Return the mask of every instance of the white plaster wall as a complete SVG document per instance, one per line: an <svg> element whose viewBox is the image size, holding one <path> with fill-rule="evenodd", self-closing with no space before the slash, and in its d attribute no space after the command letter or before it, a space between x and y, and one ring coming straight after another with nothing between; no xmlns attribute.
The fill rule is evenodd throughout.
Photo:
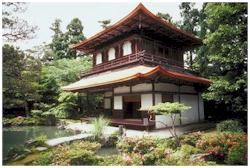
<svg viewBox="0 0 250 168"><path fill-rule="evenodd" d="M141 109L146 110L148 110L153 104L152 99L153 101L152 97L153 98L152 94L142 94L141 97Z"/></svg>
<svg viewBox="0 0 250 168"><path fill-rule="evenodd" d="M158 91L164 91L177 92L178 90L178 86L173 84L165 83L155 83L155 90Z"/></svg>
<svg viewBox="0 0 250 168"><path fill-rule="evenodd" d="M181 116L182 124L187 124L197 122L199 121L198 106L198 99L197 95L181 95L181 103L183 103L188 106L191 106L191 110L190 108L188 111L181 113Z"/></svg>
<svg viewBox="0 0 250 168"><path fill-rule="evenodd" d="M105 98L104 101L104 109L111 109L111 98Z"/></svg>
<svg viewBox="0 0 250 168"><path fill-rule="evenodd" d="M121 86L123 87L118 87L114 88L114 93L129 93L130 91L130 87L126 86Z"/></svg>
<svg viewBox="0 0 250 168"><path fill-rule="evenodd" d="M181 92L192 93L197 93L194 88L195 87L189 86L181 86L180 89Z"/></svg>
<svg viewBox="0 0 250 168"><path fill-rule="evenodd" d="M115 49L114 48L110 48L108 52L108 59L109 61L115 59Z"/></svg>
<svg viewBox="0 0 250 168"><path fill-rule="evenodd" d="M172 125L172 121L170 117L165 115L155 115L155 119L156 123L155 122L156 129L163 128L165 128ZM180 118L178 114L176 117L175 125L177 126L180 125Z"/></svg>
<svg viewBox="0 0 250 168"><path fill-rule="evenodd" d="M133 54L132 53L132 43L130 41L126 41L123 45L123 55Z"/></svg>
<svg viewBox="0 0 250 168"><path fill-rule="evenodd" d="M106 97L111 97L112 96L112 92L105 92L104 95Z"/></svg>
<svg viewBox="0 0 250 168"><path fill-rule="evenodd" d="M201 93L199 93L199 107L200 117L200 121L204 120L205 116L204 115L204 104L202 96L201 98Z"/></svg>
<svg viewBox="0 0 250 168"><path fill-rule="evenodd" d="M96 65L102 63L102 54L100 53L99 52L96 56Z"/></svg>
<svg viewBox="0 0 250 168"><path fill-rule="evenodd" d="M123 105L122 96L114 96L114 109L117 110L122 110L123 109Z"/></svg>
<svg viewBox="0 0 250 168"><path fill-rule="evenodd" d="M162 94L157 94L159 93L155 94L155 103L157 106L157 104L162 102Z"/></svg>
<svg viewBox="0 0 250 168"><path fill-rule="evenodd" d="M147 91L152 91L152 84L150 83L141 83L143 84L139 84L132 86L132 92L136 92Z"/></svg>

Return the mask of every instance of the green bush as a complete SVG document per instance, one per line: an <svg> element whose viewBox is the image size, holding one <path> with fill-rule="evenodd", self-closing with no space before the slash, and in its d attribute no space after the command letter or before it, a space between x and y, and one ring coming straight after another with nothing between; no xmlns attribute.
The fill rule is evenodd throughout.
<svg viewBox="0 0 250 168"><path fill-rule="evenodd" d="M68 144L59 145L59 146L53 148L53 150L47 151L46 152L41 154L39 158L36 161L32 162L36 165L88 165L97 164L99 160L97 159L100 159L96 156L96 152L101 146L101 144L93 142L85 141L75 141L74 143Z"/></svg>
<svg viewBox="0 0 250 168"><path fill-rule="evenodd" d="M193 133L188 134L186 135L182 135L180 138L180 142L183 146L183 144L187 144L192 146L196 146L197 141L201 138L202 134L199 132L195 132Z"/></svg>
<svg viewBox="0 0 250 168"><path fill-rule="evenodd" d="M235 120L227 120L223 121L217 124L216 127L217 131L220 132L243 132L242 124L239 121Z"/></svg>
<svg viewBox="0 0 250 168"><path fill-rule="evenodd" d="M83 150L73 149L75 150L70 150L69 155L69 164L72 165L96 165L98 162L98 158L93 151L86 150L82 149Z"/></svg>
<svg viewBox="0 0 250 168"><path fill-rule="evenodd" d="M31 110L31 114L32 116L36 116L41 117L43 112L42 110Z"/></svg>
<svg viewBox="0 0 250 168"><path fill-rule="evenodd" d="M211 161L215 161L219 163L226 163L226 159L228 155L230 150L236 145L241 144L239 143L247 144L247 135L243 133L237 133L223 132L225 133L209 134L204 136L203 135L201 139L197 141L196 147L205 153L207 153L210 155L209 160Z"/></svg>
<svg viewBox="0 0 250 168"><path fill-rule="evenodd" d="M227 163L230 165L247 165L247 144L245 143L240 143L232 147L229 151L227 159Z"/></svg>
<svg viewBox="0 0 250 168"><path fill-rule="evenodd" d="M194 147L190 145L185 144L181 146L180 149L175 152L174 156L178 159L189 159L189 158L192 154L196 154L200 152L200 151L199 149Z"/></svg>
<svg viewBox="0 0 250 168"><path fill-rule="evenodd" d="M117 143L117 146L118 150L124 153L129 153L136 152L134 153L144 154L149 152L154 148L156 147L157 143L157 142L154 138L150 137L146 137L140 138L139 137L133 138L126 137L122 139Z"/></svg>
<svg viewBox="0 0 250 168"><path fill-rule="evenodd" d="M53 156L54 158L54 153L51 151L45 151L47 152L43 152L39 155L39 159L36 160L32 162L33 165L37 165L44 166L52 164Z"/></svg>
<svg viewBox="0 0 250 168"><path fill-rule="evenodd" d="M121 157L123 156L117 155L110 155L112 156L108 156L100 157L98 162L97 165L104 166L125 166L126 164L125 160Z"/></svg>
<svg viewBox="0 0 250 168"><path fill-rule="evenodd" d="M11 118L4 118L3 121L3 125L6 126L26 126L37 125L41 125L43 124L42 119L42 118L35 116L37 117L27 117L17 116L19 117Z"/></svg>

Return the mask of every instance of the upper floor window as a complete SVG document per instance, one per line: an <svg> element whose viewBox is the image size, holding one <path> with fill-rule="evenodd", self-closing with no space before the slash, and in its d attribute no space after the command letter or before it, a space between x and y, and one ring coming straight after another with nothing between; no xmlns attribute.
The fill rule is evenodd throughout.
<svg viewBox="0 0 250 168"><path fill-rule="evenodd" d="M123 55L133 54L132 53L132 43L130 41L126 41L123 45Z"/></svg>
<svg viewBox="0 0 250 168"><path fill-rule="evenodd" d="M114 48L110 48L108 51L108 61L115 59L115 49Z"/></svg>
<svg viewBox="0 0 250 168"><path fill-rule="evenodd" d="M96 56L96 65L99 64L103 63L102 62L102 54L100 53L99 52Z"/></svg>

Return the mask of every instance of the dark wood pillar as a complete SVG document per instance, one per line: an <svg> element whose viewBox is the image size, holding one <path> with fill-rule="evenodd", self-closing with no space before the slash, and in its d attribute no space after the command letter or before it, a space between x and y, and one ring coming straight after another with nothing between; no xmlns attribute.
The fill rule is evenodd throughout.
<svg viewBox="0 0 250 168"><path fill-rule="evenodd" d="M199 96L200 96L198 91L197 98L198 96L198 102L197 100L198 104L198 120L200 123L200 103L199 105L200 101Z"/></svg>
<svg viewBox="0 0 250 168"><path fill-rule="evenodd" d="M180 89L181 85L179 83L178 88L178 102L181 103L180 93ZM182 123L181 116L182 116L180 112L180 125L182 125Z"/></svg>

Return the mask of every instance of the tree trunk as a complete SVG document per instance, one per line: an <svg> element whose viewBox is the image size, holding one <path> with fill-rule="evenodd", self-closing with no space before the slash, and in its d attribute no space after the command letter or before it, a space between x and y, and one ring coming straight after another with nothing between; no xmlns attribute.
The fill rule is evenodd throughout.
<svg viewBox="0 0 250 168"><path fill-rule="evenodd" d="M29 117L30 116L29 112L29 108L28 103L26 100L24 104L25 112L26 117Z"/></svg>

